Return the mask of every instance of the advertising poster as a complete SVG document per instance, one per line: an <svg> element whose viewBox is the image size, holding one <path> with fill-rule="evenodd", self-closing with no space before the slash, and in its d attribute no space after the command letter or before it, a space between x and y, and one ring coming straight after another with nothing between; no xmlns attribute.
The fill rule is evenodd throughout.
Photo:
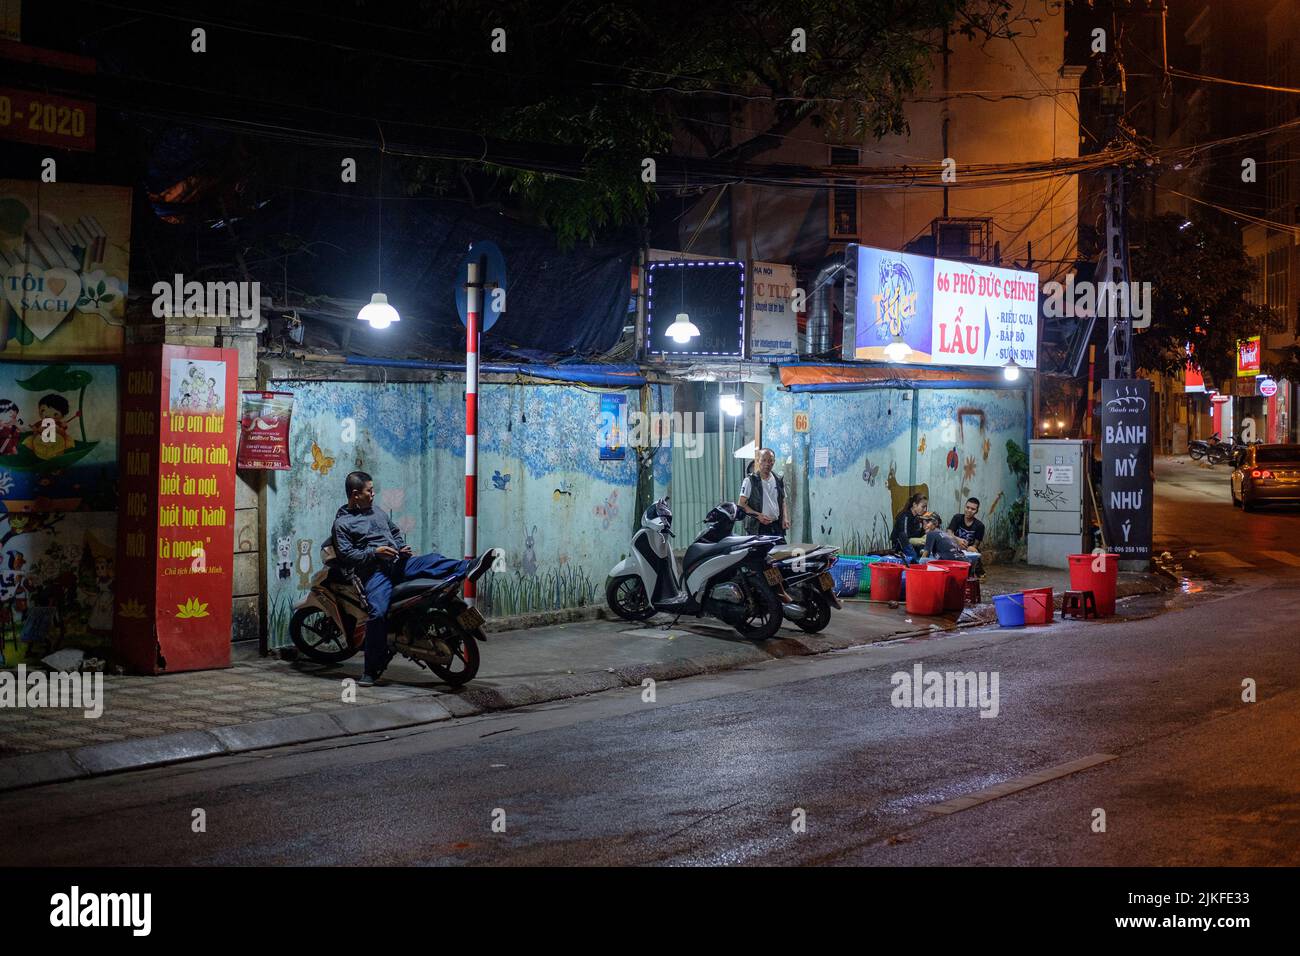
<svg viewBox="0 0 1300 956"><path fill-rule="evenodd" d="M1237 342L1237 377L1252 377L1260 374L1260 365L1261 351L1260 336L1254 336Z"/></svg>
<svg viewBox="0 0 1300 956"><path fill-rule="evenodd" d="M244 469L287 470L291 467L289 453L289 437L293 395L288 392L261 392L252 391L242 393L240 424L240 442L236 468Z"/></svg>
<svg viewBox="0 0 1300 956"><path fill-rule="evenodd" d="M651 262L647 268L646 342L648 351L667 355L742 357L745 340L747 280L745 263L735 260L681 260L665 262ZM695 328L695 334L688 337L678 332L678 315L684 315Z"/></svg>
<svg viewBox="0 0 1300 956"><path fill-rule="evenodd" d="M118 187L0 180L0 357L14 359L110 356L120 355L123 345L123 322L128 278L131 219L131 189Z"/></svg>
<svg viewBox="0 0 1300 956"><path fill-rule="evenodd" d="M67 646L103 658L110 644L114 595L118 465L117 370L112 365L52 365L0 362L0 668L30 662Z"/></svg>
<svg viewBox="0 0 1300 956"><path fill-rule="evenodd" d="M751 357L791 357L797 355L796 330L796 316L791 306L795 280L794 268L788 265L755 261L751 267L752 287L750 319L751 330Z"/></svg>
<svg viewBox="0 0 1300 956"><path fill-rule="evenodd" d="M935 364L951 366L998 367L1012 359L1023 368L1037 367L1038 274L856 246L856 300L854 304L854 359L912 364Z"/></svg>
<svg viewBox="0 0 1300 956"><path fill-rule="evenodd" d="M599 456L601 460L624 460L626 456L626 429L627 423L626 408L627 396L623 394L602 394L600 404L599 433Z"/></svg>
<svg viewBox="0 0 1300 956"><path fill-rule="evenodd" d="M1124 560L1148 560L1151 554L1153 505L1152 498L1152 454L1150 420L1150 382L1144 379L1108 380L1102 382L1100 417L1102 445L1102 506L1106 544Z"/></svg>
<svg viewBox="0 0 1300 956"><path fill-rule="evenodd" d="M123 403L125 452L128 464L122 491L124 498L122 548L126 561L149 567L148 582L132 580L120 595L118 649L128 667L146 672L173 672L229 665L231 636L235 466L238 423L235 413L237 355L232 349L163 346L145 351L141 360L129 363Z"/></svg>

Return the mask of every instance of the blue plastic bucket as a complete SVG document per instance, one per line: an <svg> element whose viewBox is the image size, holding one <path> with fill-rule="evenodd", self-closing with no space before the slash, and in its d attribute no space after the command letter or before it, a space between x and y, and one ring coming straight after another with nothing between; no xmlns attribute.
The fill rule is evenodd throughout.
<svg viewBox="0 0 1300 956"><path fill-rule="evenodd" d="M999 626L1004 627L1019 627L1025 625L1025 614L1023 593L1010 594L994 596L993 601Z"/></svg>

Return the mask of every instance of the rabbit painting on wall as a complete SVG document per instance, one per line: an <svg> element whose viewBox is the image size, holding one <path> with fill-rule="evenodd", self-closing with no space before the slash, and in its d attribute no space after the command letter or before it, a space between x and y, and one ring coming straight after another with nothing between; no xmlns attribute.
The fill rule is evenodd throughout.
<svg viewBox="0 0 1300 956"><path fill-rule="evenodd" d="M533 525L531 531L526 534L524 552L521 560L523 573L529 576L535 577L537 573L537 562L535 550L535 538L537 531L537 526Z"/></svg>
<svg viewBox="0 0 1300 956"><path fill-rule="evenodd" d="M277 538L277 572L280 579L290 579L292 563L292 539L288 536Z"/></svg>

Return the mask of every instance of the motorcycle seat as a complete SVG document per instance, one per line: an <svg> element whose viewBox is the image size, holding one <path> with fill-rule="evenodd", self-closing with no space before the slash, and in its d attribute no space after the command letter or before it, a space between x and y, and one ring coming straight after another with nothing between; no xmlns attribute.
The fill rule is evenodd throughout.
<svg viewBox="0 0 1300 956"><path fill-rule="evenodd" d="M760 536L748 535L728 536L715 543L708 543L698 541L688 546L684 556L684 567L689 568L693 567L701 561L716 555L728 553L737 547L753 541Z"/></svg>
<svg viewBox="0 0 1300 956"><path fill-rule="evenodd" d="M392 604L418 595L430 589L440 587L447 583L444 579L425 578L421 577L401 582L394 587L389 600Z"/></svg>

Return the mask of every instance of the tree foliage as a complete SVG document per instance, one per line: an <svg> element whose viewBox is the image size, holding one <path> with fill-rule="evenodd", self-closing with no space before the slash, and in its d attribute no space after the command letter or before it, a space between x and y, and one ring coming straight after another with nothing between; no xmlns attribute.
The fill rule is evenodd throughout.
<svg viewBox="0 0 1300 956"><path fill-rule="evenodd" d="M1196 363L1211 382L1220 383L1235 377L1238 340L1282 328L1283 320L1263 306L1248 301L1257 272L1242 246L1240 232L1211 221L1188 222L1182 215L1168 213L1135 223L1131 229L1131 276L1134 281L1152 283L1150 328L1134 337L1139 367L1171 374L1181 371L1187 359L1185 347L1190 346Z"/></svg>

